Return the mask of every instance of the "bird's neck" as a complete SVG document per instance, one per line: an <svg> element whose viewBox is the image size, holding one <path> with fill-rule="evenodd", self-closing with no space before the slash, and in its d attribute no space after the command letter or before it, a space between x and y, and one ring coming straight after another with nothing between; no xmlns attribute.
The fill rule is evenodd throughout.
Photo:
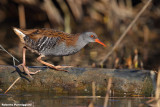
<svg viewBox="0 0 160 107"><path fill-rule="evenodd" d="M78 50L79 50L84 47L84 46L88 44L89 43L84 40L82 35L80 35L77 41L76 46Z"/></svg>

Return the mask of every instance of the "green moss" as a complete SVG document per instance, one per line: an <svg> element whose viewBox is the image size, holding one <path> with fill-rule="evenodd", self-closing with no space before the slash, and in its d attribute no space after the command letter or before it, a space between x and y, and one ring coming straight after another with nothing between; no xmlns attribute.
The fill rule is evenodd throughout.
<svg viewBox="0 0 160 107"><path fill-rule="evenodd" d="M147 76L144 81L143 88L142 86L141 94L142 94L147 97L151 96L151 95L153 92L153 86L151 78L147 78Z"/></svg>

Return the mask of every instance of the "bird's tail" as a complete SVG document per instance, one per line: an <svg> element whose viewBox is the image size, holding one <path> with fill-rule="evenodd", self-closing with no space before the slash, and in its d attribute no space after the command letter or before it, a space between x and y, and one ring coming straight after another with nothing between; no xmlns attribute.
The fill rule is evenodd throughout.
<svg viewBox="0 0 160 107"><path fill-rule="evenodd" d="M21 30L21 29L14 27L13 28L14 32L17 34L20 39L23 44L24 42L24 37L26 36Z"/></svg>

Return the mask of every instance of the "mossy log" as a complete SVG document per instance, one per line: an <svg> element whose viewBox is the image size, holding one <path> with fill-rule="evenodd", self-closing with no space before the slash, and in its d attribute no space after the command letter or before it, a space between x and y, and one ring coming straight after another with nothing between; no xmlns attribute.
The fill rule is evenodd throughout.
<svg viewBox="0 0 160 107"><path fill-rule="evenodd" d="M112 85L111 89L115 94L122 93L126 93L132 95L138 94L143 95L150 95L153 91L155 74L151 71L147 70L142 70L120 69L115 69L93 68L67 68L68 72L58 71L45 67L29 67L29 70L32 71L43 70L35 75L32 75L34 79L30 79L26 74L25 75L22 68L20 68L12 66L2 66L1 64L0 69L0 88L1 92L3 92L21 75L21 79L13 86L11 90L14 91L52 91L59 94L86 95L86 94L90 95L92 92L92 82L95 82L96 90L96 95L105 95L107 88L107 83L109 78L112 77Z"/></svg>

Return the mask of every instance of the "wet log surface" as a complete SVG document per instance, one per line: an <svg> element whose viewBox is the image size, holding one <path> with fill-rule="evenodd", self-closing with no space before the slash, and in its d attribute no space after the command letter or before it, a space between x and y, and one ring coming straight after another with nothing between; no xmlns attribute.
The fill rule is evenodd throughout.
<svg viewBox="0 0 160 107"><path fill-rule="evenodd" d="M20 72L24 69L12 66L2 66L1 64L0 69L0 89L3 93L19 76L23 77L12 87L11 91L52 91L59 94L79 94L77 95L91 94L92 92L92 82L95 82L96 88L96 95L105 95L107 88L108 77L112 77L112 83L111 92L116 94L117 93L126 93L132 95L138 94L145 95L149 95L153 93L154 81L154 75L155 75L152 71L146 70L139 70L119 69L115 69L93 68L67 68L67 70L71 72L56 71L52 69L45 67L29 67L29 70L32 71L43 70L35 75L32 75L34 79L30 79L27 75L22 72Z"/></svg>

